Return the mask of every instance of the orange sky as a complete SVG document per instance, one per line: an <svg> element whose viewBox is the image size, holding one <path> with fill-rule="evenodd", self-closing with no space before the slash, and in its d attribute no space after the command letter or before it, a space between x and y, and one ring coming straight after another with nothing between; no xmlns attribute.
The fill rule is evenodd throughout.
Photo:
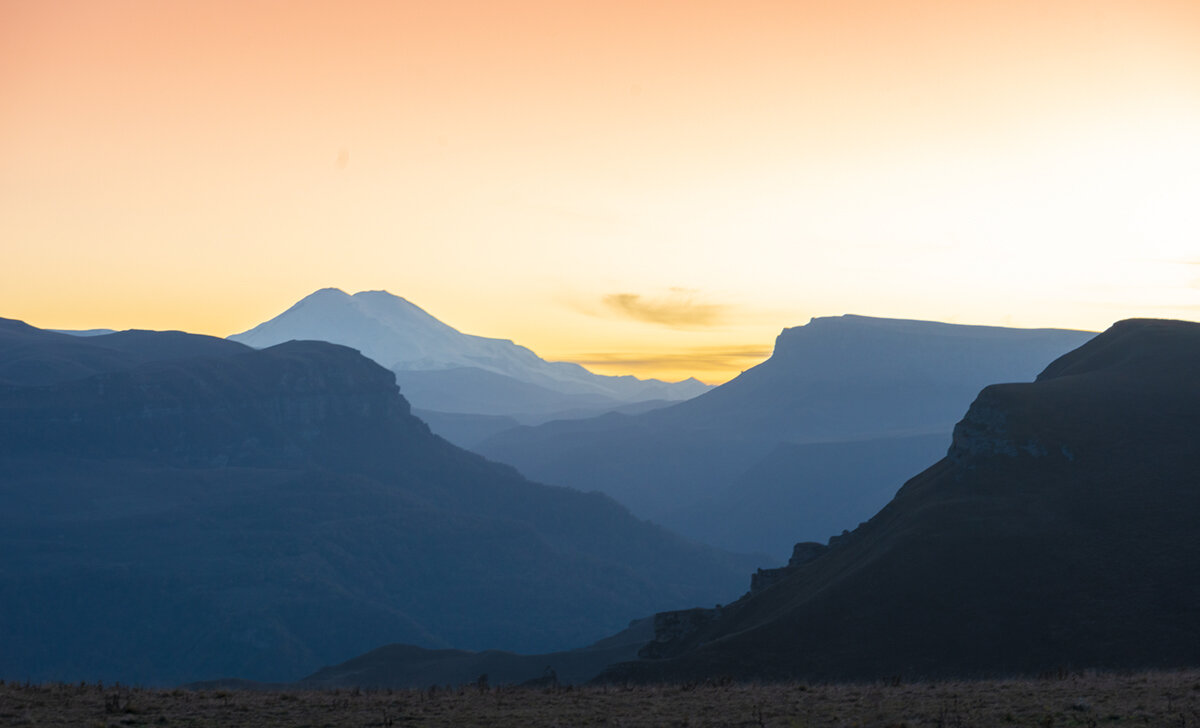
<svg viewBox="0 0 1200 728"><path fill-rule="evenodd" d="M223 335L247 329L317 288L388 289L466 332L514 339L547 357L582 361L597 371L721 381L766 355L778 330L817 315L856 313L977 323L1098 329L1130 316L1197 317L1200 288L1200 3L1144 1L865 2L252 2L0 0L0 315L48 327L175 328Z"/></svg>

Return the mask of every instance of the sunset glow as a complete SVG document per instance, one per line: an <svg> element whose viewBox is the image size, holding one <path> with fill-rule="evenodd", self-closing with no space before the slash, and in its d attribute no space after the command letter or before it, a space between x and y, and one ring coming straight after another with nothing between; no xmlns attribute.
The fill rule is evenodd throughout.
<svg viewBox="0 0 1200 728"><path fill-rule="evenodd" d="M158 328L228 335L261 323L317 288L387 289L467 333L513 339L550 359L576 360L600 373L723 381L766 357L777 332L815 316L847 313L1000 325L1099 329L1126 317L1196 318L1200 307L1200 4L1193 0L729 2L222 2L0 0L0 315L48 328Z"/></svg>

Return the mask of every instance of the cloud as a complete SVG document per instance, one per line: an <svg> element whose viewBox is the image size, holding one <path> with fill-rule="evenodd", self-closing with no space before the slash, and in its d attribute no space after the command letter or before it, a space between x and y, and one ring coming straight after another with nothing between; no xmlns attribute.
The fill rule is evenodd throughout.
<svg viewBox="0 0 1200 728"><path fill-rule="evenodd" d="M731 307L727 305L696 301L696 291L690 289L672 288L666 296L650 298L634 293L614 293L603 296L602 301L607 311L636 320L676 328L690 328L714 326L723 323Z"/></svg>
<svg viewBox="0 0 1200 728"><path fill-rule="evenodd" d="M581 354L571 360L585 366L598 366L617 365L630 370L675 370L720 371L743 370L762 362L772 354L772 347L756 345L697 347L669 353L659 354L602 352Z"/></svg>

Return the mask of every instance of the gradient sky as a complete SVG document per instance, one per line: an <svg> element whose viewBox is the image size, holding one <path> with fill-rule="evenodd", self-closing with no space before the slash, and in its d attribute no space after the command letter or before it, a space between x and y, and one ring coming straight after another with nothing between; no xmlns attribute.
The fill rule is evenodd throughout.
<svg viewBox="0 0 1200 728"><path fill-rule="evenodd" d="M1134 315L1195 319L1200 308L1200 4L1194 0L709 2L506 2L296 2L0 0L0 315L52 328L173 328L222 336L248 329L319 287L390 290L465 332L514 339L548 358L580 361L597 371L721 381L767 356L777 331L815 316L848 313L990 324L1098 329Z"/></svg>

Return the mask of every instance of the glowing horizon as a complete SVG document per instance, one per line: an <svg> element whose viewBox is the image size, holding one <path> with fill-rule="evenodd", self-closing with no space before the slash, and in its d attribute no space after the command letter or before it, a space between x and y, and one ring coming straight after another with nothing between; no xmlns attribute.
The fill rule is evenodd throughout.
<svg viewBox="0 0 1200 728"><path fill-rule="evenodd" d="M825 315L855 314L979 324L1097 330L1129 317L1197 318L1200 294L1200 6L1192 2L880 2L271 2L106 0L52 3L0 0L0 240L0 315L47 328L159 328L225 336L250 329L320 287L390 290L465 333L513 340L552 360L577 361L600 373L723 381L765 356L780 330Z"/></svg>

